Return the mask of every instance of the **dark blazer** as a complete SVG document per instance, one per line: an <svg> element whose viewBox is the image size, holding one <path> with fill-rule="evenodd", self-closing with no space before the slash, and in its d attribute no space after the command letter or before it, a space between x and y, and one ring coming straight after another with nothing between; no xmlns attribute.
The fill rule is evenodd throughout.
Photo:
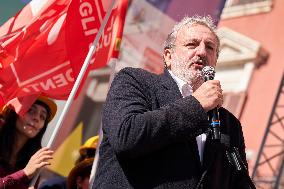
<svg viewBox="0 0 284 189"><path fill-rule="evenodd" d="M102 123L103 125L103 139L100 146L99 157L99 161L94 182L93 188L98 189L130 188L141 189L161 188L176 189L192 189L196 187L204 171L206 171L201 187L211 189L235 189L247 188L245 179L234 172L227 159L225 151L228 147L237 147L240 153L242 159L246 166L245 153L245 145L240 123L233 115L223 108L219 109L221 124L221 128L222 136L226 136L224 142L217 144L208 138L205 145L203 164L200 163L198 150L196 140L196 136L209 131L209 125L207 114L197 100L192 96L183 98L179 90L177 85L166 69L163 75L156 75L141 69L133 68L124 68L117 74L112 83L104 106Z"/></svg>

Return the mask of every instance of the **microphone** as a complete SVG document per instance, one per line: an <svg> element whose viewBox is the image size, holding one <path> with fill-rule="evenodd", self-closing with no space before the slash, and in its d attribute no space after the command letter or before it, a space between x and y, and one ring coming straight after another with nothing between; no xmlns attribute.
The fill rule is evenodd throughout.
<svg viewBox="0 0 284 189"><path fill-rule="evenodd" d="M216 106L215 108L209 111L208 112L208 119L211 123L210 124L212 135L212 139L215 140L220 140L221 136L220 129L220 122L218 109ZM213 80L215 76L215 71L214 67L210 66L205 66L202 70L202 74L204 78L205 82L209 80Z"/></svg>

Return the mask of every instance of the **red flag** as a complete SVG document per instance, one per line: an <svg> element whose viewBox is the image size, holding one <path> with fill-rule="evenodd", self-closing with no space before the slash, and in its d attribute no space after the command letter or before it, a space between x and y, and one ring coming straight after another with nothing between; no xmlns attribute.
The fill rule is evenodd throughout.
<svg viewBox="0 0 284 189"><path fill-rule="evenodd" d="M111 4L112 0L96 0L95 5L90 3L83 4L78 1L73 1L70 6L67 14L69 15L66 20L67 41L67 45L68 53L73 54L79 51L85 52L87 54L89 47L92 43L94 39L94 36L98 33L99 27L109 8ZM118 58L119 47L122 36L124 22L126 14L128 0L120 0L115 2L112 12L106 25L104 31L96 48L96 52L91 61L92 66L89 68L94 69L102 67L106 65L110 58ZM81 66L80 64L72 64L74 74L78 74L80 70ZM71 62L77 62L85 57L75 56L70 56ZM68 35L76 35L76 41L71 37Z"/></svg>
<svg viewBox="0 0 284 189"><path fill-rule="evenodd" d="M15 98L21 99L22 97L35 94L40 94L57 99L67 99L87 54L90 46L94 39L112 0L51 0L47 1L37 0L33 0L16 15L5 23L0 29L0 94L1 98L5 104ZM123 25L127 7L127 0L122 0L116 2L97 49L92 59L92 66L89 68L99 68L105 66L113 54L116 37L121 38Z"/></svg>

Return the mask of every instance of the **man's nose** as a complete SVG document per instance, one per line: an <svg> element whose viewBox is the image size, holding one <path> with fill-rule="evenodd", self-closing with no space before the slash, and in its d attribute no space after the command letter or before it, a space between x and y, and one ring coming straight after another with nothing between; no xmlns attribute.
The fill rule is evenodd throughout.
<svg viewBox="0 0 284 189"><path fill-rule="evenodd" d="M205 57L206 55L206 48L205 44L201 42L199 45L199 46L196 47L196 54L201 57Z"/></svg>

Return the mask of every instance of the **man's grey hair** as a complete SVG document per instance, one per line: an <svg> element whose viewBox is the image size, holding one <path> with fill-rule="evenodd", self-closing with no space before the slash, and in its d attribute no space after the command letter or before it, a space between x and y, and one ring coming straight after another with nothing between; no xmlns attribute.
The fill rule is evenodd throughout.
<svg viewBox="0 0 284 189"><path fill-rule="evenodd" d="M216 30L216 26L213 21L212 17L208 15L209 16L204 16L194 15L196 16L189 17L187 16L185 17L179 22L175 25L174 26L172 30L168 35L164 43L164 49L173 49L177 36L178 31L183 27L185 26L196 25L203 25L210 29L212 33L216 36L217 42L217 58L219 54L219 52L220 40L217 34Z"/></svg>

